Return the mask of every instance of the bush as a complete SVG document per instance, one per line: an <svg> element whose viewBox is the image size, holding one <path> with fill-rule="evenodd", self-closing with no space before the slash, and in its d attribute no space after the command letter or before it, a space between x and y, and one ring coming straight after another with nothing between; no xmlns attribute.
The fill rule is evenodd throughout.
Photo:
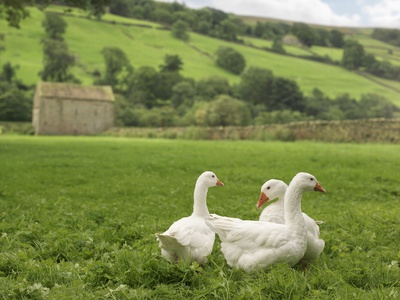
<svg viewBox="0 0 400 300"><path fill-rule="evenodd" d="M227 95L231 93L231 89L229 83L229 82L226 78L222 77L215 76L211 76L211 77L201 79L197 82L196 87L196 94L204 100L206 101L210 101L216 97L217 96L222 94L226 94Z"/></svg>
<svg viewBox="0 0 400 300"><path fill-rule="evenodd" d="M137 111L140 115L139 120L139 125L147 127L166 127L174 125L176 116L176 112L173 108L168 106L162 107L155 107L151 109L141 109Z"/></svg>
<svg viewBox="0 0 400 300"><path fill-rule="evenodd" d="M188 33L188 28L189 28L188 24L185 21L179 20L174 23L173 24L171 29L172 31L173 36L174 36L179 39L184 41L188 41L190 37Z"/></svg>
<svg viewBox="0 0 400 300"><path fill-rule="evenodd" d="M32 117L32 97L31 93L26 93L19 89L16 84L12 83L4 82L0 82L0 95L2 95L0 98L0 121L31 121Z"/></svg>
<svg viewBox="0 0 400 300"><path fill-rule="evenodd" d="M260 113L255 119L255 125L276 124L282 124L292 122L303 121L312 119L312 117L308 116L297 111L285 110L279 110L281 111L264 112Z"/></svg>
<svg viewBox="0 0 400 300"><path fill-rule="evenodd" d="M200 125L217 126L222 126L235 125L240 126L247 125L250 120L250 111L244 102L230 97L226 95L220 95L213 101L208 103L206 107L202 108L196 112L196 120L202 120L196 124Z"/></svg>
<svg viewBox="0 0 400 300"><path fill-rule="evenodd" d="M235 74L241 74L244 69L245 69L246 63L244 58L242 54L234 49L229 47L220 47L217 51L216 53L217 57L216 64L221 67Z"/></svg>

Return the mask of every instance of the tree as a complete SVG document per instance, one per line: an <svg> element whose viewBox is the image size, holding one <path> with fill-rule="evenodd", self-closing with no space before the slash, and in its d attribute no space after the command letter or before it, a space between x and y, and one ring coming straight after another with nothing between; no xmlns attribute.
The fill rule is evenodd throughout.
<svg viewBox="0 0 400 300"><path fill-rule="evenodd" d="M239 29L236 22L232 19L227 18L229 19L224 19L221 23L216 26L215 25L214 35L219 38L222 39L229 41L237 41L237 34L239 33Z"/></svg>
<svg viewBox="0 0 400 300"><path fill-rule="evenodd" d="M196 21L194 10L182 10L184 11L180 11L174 12L173 17L174 22L178 21L179 20L186 22L188 26L192 28L195 25ZM175 1L174 3L176 3Z"/></svg>
<svg viewBox="0 0 400 300"><path fill-rule="evenodd" d="M215 26L219 24L223 21L228 18L228 14L224 12L223 11L207 7L209 8L205 8L210 12L210 22L212 23L212 27L215 28Z"/></svg>
<svg viewBox="0 0 400 300"><path fill-rule="evenodd" d="M161 23L169 25L173 23L174 19L173 20L173 16L167 9L161 8L157 8L156 10L152 12L152 17L151 19Z"/></svg>
<svg viewBox="0 0 400 300"><path fill-rule="evenodd" d="M17 70L18 66L12 66L10 62L6 62L2 67L2 72L0 75L0 81L5 81L9 83L11 83L14 81L16 73L16 68Z"/></svg>
<svg viewBox="0 0 400 300"><path fill-rule="evenodd" d="M0 120L3 121L25 121L23 122L31 121L32 111L32 103L31 96L26 95L22 90L18 89L17 85L13 83L0 82Z"/></svg>
<svg viewBox="0 0 400 300"><path fill-rule="evenodd" d="M178 55L166 55L164 58L164 64L160 66L160 71L157 75L157 87L155 91L156 98L164 100L170 99L172 95L172 88L179 82L183 80L183 78L179 72L182 68L183 63Z"/></svg>
<svg viewBox="0 0 400 300"><path fill-rule="evenodd" d="M170 71L166 71L162 72L158 72L156 79L156 84L155 95L157 99L166 100L170 99L172 96L173 90L172 90L175 85L183 80L183 77L178 73L180 72Z"/></svg>
<svg viewBox="0 0 400 300"><path fill-rule="evenodd" d="M314 38L313 45L323 46L327 46L327 43L330 37L330 35L328 31L323 29L313 29Z"/></svg>
<svg viewBox="0 0 400 300"><path fill-rule="evenodd" d="M271 47L271 49L275 52L280 53L284 53L286 52L283 46L282 37L280 36L278 36L273 39L272 49Z"/></svg>
<svg viewBox="0 0 400 300"><path fill-rule="evenodd" d="M55 14L50 13L46 13L45 15L45 19L43 20L42 25L46 31L47 35L50 39L61 40L62 42L63 38L62 35L65 33L67 25L63 18Z"/></svg>
<svg viewBox="0 0 400 300"><path fill-rule="evenodd" d="M209 101L213 99L217 96L222 94L226 94L227 95L231 93L229 82L226 78L222 77L215 76L211 76L211 77L201 79L197 82L196 87L196 95L197 95L204 100Z"/></svg>
<svg viewBox="0 0 400 300"><path fill-rule="evenodd" d="M18 28L21 20L29 16L29 11L25 8L32 5L39 4L42 8L52 3L60 3L56 0L2 0L0 3L0 18L5 18L10 26ZM71 7L75 7L87 10L93 15L99 18L105 13L106 7L111 4L111 0L63 0L65 5Z"/></svg>
<svg viewBox="0 0 400 300"><path fill-rule="evenodd" d="M346 68L350 70L355 70L359 68L363 65L365 53L362 45L356 41L352 40L347 40L345 43L343 50L342 61L342 65Z"/></svg>
<svg viewBox="0 0 400 300"><path fill-rule="evenodd" d="M164 64L159 66L161 72L168 72L166 71L173 72L179 72L183 67L183 63L179 55L170 55L166 54L164 58Z"/></svg>
<svg viewBox="0 0 400 300"><path fill-rule="evenodd" d="M295 81L285 78L280 77L276 77L273 83L273 88L270 94L271 99L268 104L269 111L277 110L290 109L290 110L303 112L305 109L305 100L302 93L299 88L299 87Z"/></svg>
<svg viewBox="0 0 400 300"><path fill-rule="evenodd" d="M260 23L262 22L258 21L257 20L256 25L254 25L252 34L256 37L260 37L259 38L263 37L264 33L266 30L266 28L265 23Z"/></svg>
<svg viewBox="0 0 400 300"><path fill-rule="evenodd" d="M19 25L22 19L24 19L29 16L29 12L26 8L26 6L31 5L35 2L32 0L5 0L0 2L0 19L4 19L8 22L9 26L19 28Z"/></svg>
<svg viewBox="0 0 400 300"><path fill-rule="evenodd" d="M191 81L182 81L177 83L177 84L173 86L172 91L171 102L174 107L177 108L183 105L187 107L191 107L193 103L196 92L194 85Z"/></svg>
<svg viewBox="0 0 400 300"><path fill-rule="evenodd" d="M306 24L302 23L295 23L292 28L293 34L306 46L311 47L315 42L315 35L312 28Z"/></svg>
<svg viewBox="0 0 400 300"><path fill-rule="evenodd" d="M0 74L0 120L5 121L30 121L32 112L32 101L31 92L27 93L28 87L21 83L16 77L16 71L19 66L13 66L8 62L3 65L2 70Z"/></svg>
<svg viewBox="0 0 400 300"><path fill-rule="evenodd" d="M250 118L250 112L248 108L245 103L241 101L231 97L227 95L219 95L216 99L208 104L207 109L208 112L206 118L207 125L212 126L222 126L235 125L239 126L248 125Z"/></svg>
<svg viewBox="0 0 400 300"><path fill-rule="evenodd" d="M69 53L68 48L65 42L59 40L47 39L42 39L43 49L44 54L43 58L44 62L44 69L38 73L43 81L66 82L79 82L69 71L71 67L75 65L75 60L74 56Z"/></svg>
<svg viewBox="0 0 400 300"><path fill-rule="evenodd" d="M111 2L109 8L109 12L112 14L118 15L126 17L130 17L131 15L131 5L128 0L115 0Z"/></svg>
<svg viewBox="0 0 400 300"><path fill-rule="evenodd" d="M235 74L240 74L244 70L246 63L244 58L242 54L236 50L230 47L223 47L223 46L218 49L216 53L217 57L216 64L221 67Z"/></svg>
<svg viewBox="0 0 400 300"><path fill-rule="evenodd" d="M78 83L79 81L68 71L75 63L75 59L73 55L69 53L67 44L63 40L62 36L65 32L67 24L62 18L57 15L47 13L42 24L47 34L48 38L42 39L44 58L44 69L38 73L41 76L42 80L60 82L73 82Z"/></svg>
<svg viewBox="0 0 400 300"><path fill-rule="evenodd" d="M115 91L120 92L126 91L128 83L128 77L133 73L133 68L130 63L126 55L120 48L116 47L104 47L101 52L105 61L105 73L103 77L94 83L99 84L110 85Z"/></svg>
<svg viewBox="0 0 400 300"><path fill-rule="evenodd" d="M165 127L174 125L174 120L176 116L176 110L169 106L162 106L160 107L154 107L150 109L141 109L139 116L139 125L149 127Z"/></svg>
<svg viewBox="0 0 400 300"><path fill-rule="evenodd" d="M344 45L344 37L343 33L337 30L331 30L330 33L330 39L329 39L332 46L338 48L342 48Z"/></svg>
<svg viewBox="0 0 400 300"><path fill-rule="evenodd" d="M339 95L334 99L331 101L331 105L337 107L343 114L343 118L346 119L357 119L361 116L358 103L355 99L351 98L349 94L345 93L346 94Z"/></svg>
<svg viewBox="0 0 400 300"><path fill-rule="evenodd" d="M4 41L4 34L0 33L0 43L1 41L0 46L0 52L5 50L5 47L2 42Z"/></svg>
<svg viewBox="0 0 400 300"><path fill-rule="evenodd" d="M390 118L394 117L394 113L399 111L399 108L392 103L384 97L374 94L363 94L358 104L359 109L361 118Z"/></svg>
<svg viewBox="0 0 400 300"><path fill-rule="evenodd" d="M203 9L196 9L194 12L194 16L196 20L196 21L193 25L193 30L200 33L209 35L211 32L212 27L213 29L212 19L212 15L210 10L206 8L201 8Z"/></svg>
<svg viewBox="0 0 400 300"><path fill-rule="evenodd" d="M311 95L306 98L306 102L305 113L310 116L313 116L317 118L322 118L322 116L328 113L331 104L331 100L327 97L324 95L322 91L316 88L314 88Z"/></svg>
<svg viewBox="0 0 400 300"><path fill-rule="evenodd" d="M201 21L194 25L194 31L198 32L202 34L209 35L212 27L210 23L206 21Z"/></svg>
<svg viewBox="0 0 400 300"><path fill-rule="evenodd" d="M148 108L155 106L157 102L155 92L157 85L157 78L158 74L156 70L152 67L148 66L142 66L133 72L128 81L128 87L125 94L129 101L135 105L141 104Z"/></svg>
<svg viewBox="0 0 400 300"><path fill-rule="evenodd" d="M179 20L174 23L173 24L171 29L173 36L175 36L177 38L186 42L189 40L188 28L189 28L187 23L185 21Z"/></svg>
<svg viewBox="0 0 400 300"><path fill-rule="evenodd" d="M273 73L269 70L263 68L255 67L250 67L241 76L241 80L237 87L237 91L239 98L251 104L255 105L259 104L268 105L270 101L270 96L269 96L272 91L274 82L274 78Z"/></svg>
<svg viewBox="0 0 400 300"><path fill-rule="evenodd" d="M124 97L123 95L119 94L115 94L115 122L117 126L138 126L139 124L139 117L138 112L135 108L133 104Z"/></svg>

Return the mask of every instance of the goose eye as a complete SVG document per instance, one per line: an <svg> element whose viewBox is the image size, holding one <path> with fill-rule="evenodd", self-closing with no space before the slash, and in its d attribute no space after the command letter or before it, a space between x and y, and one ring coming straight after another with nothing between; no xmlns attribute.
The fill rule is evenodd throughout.
<svg viewBox="0 0 400 300"><path fill-rule="evenodd" d="M267 189L268 190L271 188L268 186Z"/></svg>
<svg viewBox="0 0 400 300"><path fill-rule="evenodd" d="M312 181L315 179L311 178L309 179Z"/></svg>
<svg viewBox="0 0 400 300"><path fill-rule="evenodd" d="M214 176L216 175L212 175L212 178L216 177Z"/></svg>

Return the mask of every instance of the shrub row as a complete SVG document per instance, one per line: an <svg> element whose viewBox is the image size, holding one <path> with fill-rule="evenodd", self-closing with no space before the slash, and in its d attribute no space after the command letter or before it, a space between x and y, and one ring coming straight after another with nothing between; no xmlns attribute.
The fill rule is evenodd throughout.
<svg viewBox="0 0 400 300"><path fill-rule="evenodd" d="M116 127L104 133L106 135L125 137L160 138L177 139L194 139L221 140L225 139L234 140L278 140L285 141L308 140L331 142L377 142L400 143L400 118L390 119L381 119L346 120L344 121L314 121L296 122L285 124L279 124L252 126L200 127L176 127L154 128L127 127L121 128Z"/></svg>

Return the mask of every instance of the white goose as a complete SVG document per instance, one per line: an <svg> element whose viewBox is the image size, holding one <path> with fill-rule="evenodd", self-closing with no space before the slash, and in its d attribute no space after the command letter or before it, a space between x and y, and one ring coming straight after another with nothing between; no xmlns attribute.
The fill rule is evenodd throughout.
<svg viewBox="0 0 400 300"><path fill-rule="evenodd" d="M207 261L207 256L211 253L215 239L215 235L205 223L205 218L210 216L207 206L206 200L208 188L214 186L222 186L224 185L213 172L207 171L200 175L196 182L194 193L194 201L193 212L191 216L183 218L173 223L168 230L161 234L156 234L157 239L163 256L172 262L176 262L179 260L184 260L190 262L197 261L200 265Z"/></svg>
<svg viewBox="0 0 400 300"><path fill-rule="evenodd" d="M221 240L221 249L229 266L242 269L247 272L255 270L264 269L279 263L286 263L291 266L295 265L303 257L306 250L307 238L307 234L305 222L301 210L301 200L303 192L308 191L318 191L325 192L314 176L307 173L298 173L292 180L285 194L285 207L284 211L286 223L282 224L268 222L252 221L244 221L239 219L223 217L216 215L212 215L205 220L212 230L218 234Z"/></svg>
<svg viewBox="0 0 400 300"><path fill-rule="evenodd" d="M262 212L259 219L261 221L283 224L285 223L284 207L284 198L287 187L286 183L280 180L272 179L264 183L261 189L261 193L258 201L256 207L259 208L268 201L277 198L278 200L265 208ZM315 220L310 217L306 214L302 213L306 225L307 233L307 249L301 261L304 267L305 266L320 255L324 248L325 244L324 240L320 238L320 230Z"/></svg>

